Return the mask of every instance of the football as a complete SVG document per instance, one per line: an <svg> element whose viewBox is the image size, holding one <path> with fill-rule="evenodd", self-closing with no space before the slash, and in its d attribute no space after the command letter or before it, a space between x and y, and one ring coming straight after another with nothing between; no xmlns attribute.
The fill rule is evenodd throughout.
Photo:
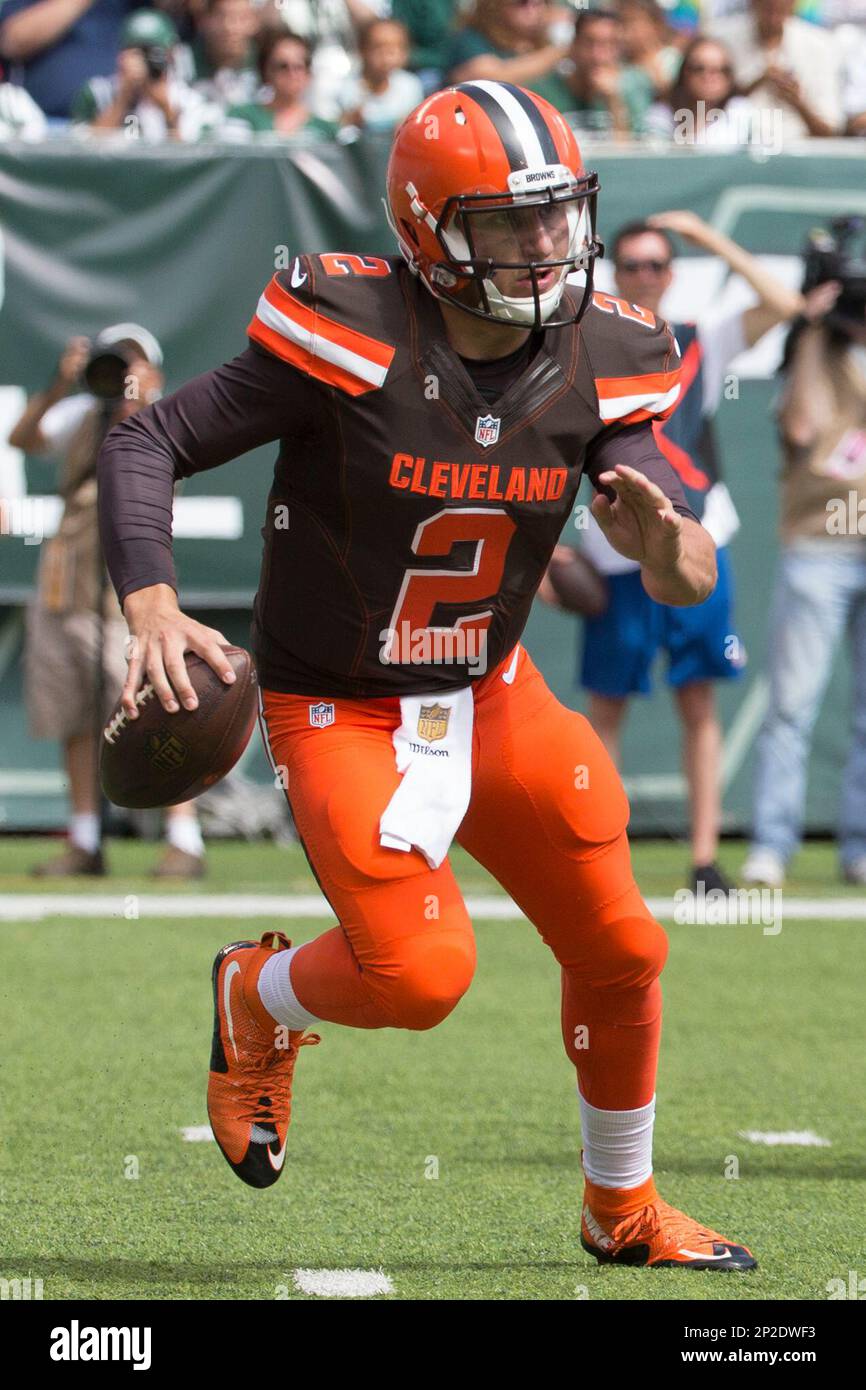
<svg viewBox="0 0 866 1390"><path fill-rule="evenodd" d="M257 715L257 676L252 658L245 649L230 646L224 648L237 677L233 685L226 685L204 659L189 651L185 657L188 673L199 702L197 709L166 713L149 682L138 693L139 718L131 721L118 703L103 731L100 761L102 787L107 797L118 806L139 809L169 806L192 799L221 780L237 762L248 743Z"/></svg>
<svg viewBox="0 0 866 1390"><path fill-rule="evenodd" d="M564 546L557 546L548 568L548 577L561 606L569 612L588 618L595 618L605 611L608 601L608 592L605 580L580 552Z"/></svg>

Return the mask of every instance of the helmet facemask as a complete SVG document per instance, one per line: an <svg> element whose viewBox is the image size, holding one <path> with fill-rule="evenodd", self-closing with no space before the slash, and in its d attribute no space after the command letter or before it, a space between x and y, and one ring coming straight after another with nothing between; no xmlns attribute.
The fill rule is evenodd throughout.
<svg viewBox="0 0 866 1390"><path fill-rule="evenodd" d="M480 318L538 330L544 326L560 304L567 276L575 271L584 273L581 302L576 315L556 319L551 327L578 321L587 307L592 290L594 259L602 250L595 236L597 176L578 178L563 167L559 181L527 193L458 195L447 200L436 224L436 236L446 256L430 268L430 287L435 294ZM520 170L508 180L525 186L532 175ZM476 304L465 298L466 286L474 286Z"/></svg>

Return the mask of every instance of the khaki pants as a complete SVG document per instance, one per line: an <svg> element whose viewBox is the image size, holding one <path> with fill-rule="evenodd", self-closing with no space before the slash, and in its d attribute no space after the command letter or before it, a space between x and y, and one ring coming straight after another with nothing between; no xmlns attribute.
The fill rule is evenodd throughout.
<svg viewBox="0 0 866 1390"><path fill-rule="evenodd" d="M64 740L95 730L96 673L95 669L99 630L98 616L92 611L53 613L33 603L27 612L25 659L25 693L30 733L37 738ZM104 705L103 718L107 719L117 701L126 677L126 646L128 630L124 620L105 621L103 653Z"/></svg>

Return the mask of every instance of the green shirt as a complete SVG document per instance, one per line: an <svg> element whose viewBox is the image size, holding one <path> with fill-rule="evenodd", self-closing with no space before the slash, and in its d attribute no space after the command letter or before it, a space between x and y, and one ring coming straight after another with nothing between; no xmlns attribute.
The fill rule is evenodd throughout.
<svg viewBox="0 0 866 1390"><path fill-rule="evenodd" d="M444 67L447 74L456 68L476 57L489 54L502 59L512 58L517 56L514 52L494 46L481 31L470 26L460 29L452 35L450 42L446 48L444 58Z"/></svg>
<svg viewBox="0 0 866 1390"><path fill-rule="evenodd" d="M227 120L244 124L254 133L282 133L275 131L273 110L266 105L254 102L230 107L227 113ZM335 139L338 128L336 124L311 114L303 125L292 132L292 136L297 135L311 136L323 139Z"/></svg>
<svg viewBox="0 0 866 1390"><path fill-rule="evenodd" d="M413 69L432 68L444 70L449 59L449 50L452 38L452 29L457 0L392 0L391 13L393 18L405 24L409 32L411 46L410 65Z"/></svg>
<svg viewBox="0 0 866 1390"><path fill-rule="evenodd" d="M611 124L610 112L605 102L599 98L589 101L577 95L561 72L555 70L543 80L544 86L532 83L532 88L549 101L562 113L575 118L574 124L589 131L603 133L609 131ZM627 65L622 68L618 94L626 109L629 129L633 134L642 133L644 126L644 118L654 98L653 86L648 73L640 67Z"/></svg>

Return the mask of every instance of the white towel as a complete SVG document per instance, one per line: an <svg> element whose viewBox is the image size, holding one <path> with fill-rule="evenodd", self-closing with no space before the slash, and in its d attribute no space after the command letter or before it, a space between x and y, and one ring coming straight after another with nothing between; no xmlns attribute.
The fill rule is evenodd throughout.
<svg viewBox="0 0 866 1390"><path fill-rule="evenodd" d="M409 696L401 698L401 723L392 736L401 780L380 820L380 844L406 853L414 846L421 851L431 868L438 868L447 855L454 836L468 808L471 792L471 773L474 700L471 686L446 695Z"/></svg>

